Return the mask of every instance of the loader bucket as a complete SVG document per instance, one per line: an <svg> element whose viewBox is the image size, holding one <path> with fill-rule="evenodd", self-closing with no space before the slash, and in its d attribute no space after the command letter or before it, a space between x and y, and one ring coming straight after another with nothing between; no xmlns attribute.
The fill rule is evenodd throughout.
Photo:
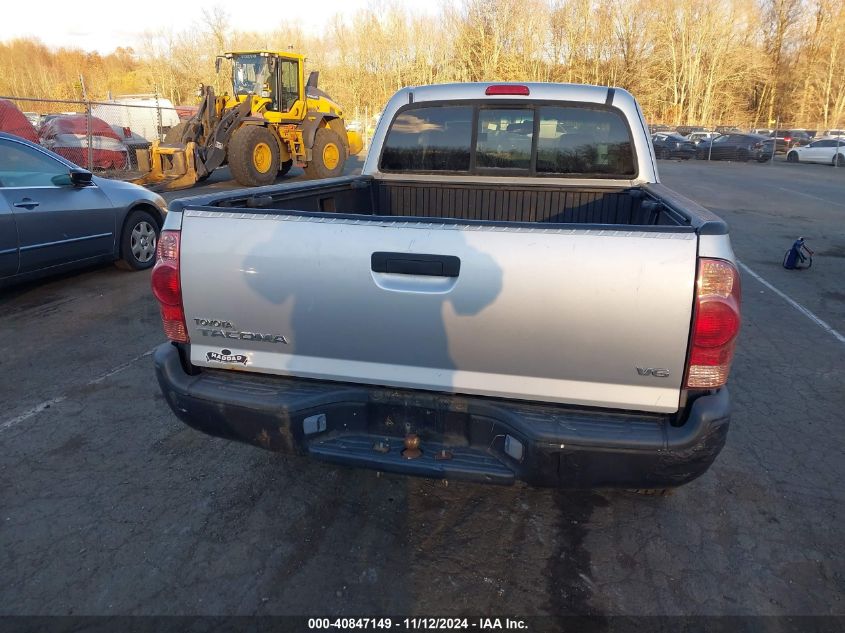
<svg viewBox="0 0 845 633"><path fill-rule="evenodd" d="M183 146L175 146L163 145L154 140L149 150L136 150L139 169L147 173L132 182L157 190L172 190L185 188L193 186L198 180L195 156L195 142L189 142Z"/></svg>
<svg viewBox="0 0 845 633"><path fill-rule="evenodd" d="M354 131L347 131L347 136L349 144L349 155L356 155L363 150L363 141L361 136L358 132Z"/></svg>

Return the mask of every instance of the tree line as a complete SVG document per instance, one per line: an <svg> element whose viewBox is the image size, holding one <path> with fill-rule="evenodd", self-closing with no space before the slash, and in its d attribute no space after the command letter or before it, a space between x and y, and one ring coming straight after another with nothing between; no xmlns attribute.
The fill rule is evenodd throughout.
<svg viewBox="0 0 845 633"><path fill-rule="evenodd" d="M360 11L349 18L334 16L319 34L310 33L296 24L286 23L273 30L246 32L230 29L227 13L219 7L204 11L200 20L189 28L142 34L137 41L106 55L67 49L55 50L38 41L20 40L0 44L0 94L65 99L102 99L116 94L157 92L177 104L195 104L197 85L210 82L221 92L231 88L227 77L215 73L214 57L225 50L265 48L305 53L309 70L320 70L320 86L344 106L350 119L379 112L393 92L402 86L457 81L547 81L614 85L628 89L638 98L650 123L767 126L776 119L782 127L832 128L845 126L845 3L840 0L460 0L444 4L437 15L413 15L396 3Z"/></svg>

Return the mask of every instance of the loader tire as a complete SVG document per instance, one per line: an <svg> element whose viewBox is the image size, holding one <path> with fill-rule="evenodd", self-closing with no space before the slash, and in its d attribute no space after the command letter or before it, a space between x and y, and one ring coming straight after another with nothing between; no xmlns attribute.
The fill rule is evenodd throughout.
<svg viewBox="0 0 845 633"><path fill-rule="evenodd" d="M331 129L321 127L316 133L312 151L312 160L305 168L306 177L313 179L338 177L342 174L346 158L346 149L339 135Z"/></svg>
<svg viewBox="0 0 845 633"><path fill-rule="evenodd" d="M272 184L275 180L280 169L279 147L271 131L266 128L255 125L245 125L234 132L229 146L228 157L229 167L232 175L239 184L246 186L260 186Z"/></svg>
<svg viewBox="0 0 845 633"><path fill-rule="evenodd" d="M168 145L179 144L183 132L187 126L187 121L182 121L168 130L165 134L164 139L164 144Z"/></svg>

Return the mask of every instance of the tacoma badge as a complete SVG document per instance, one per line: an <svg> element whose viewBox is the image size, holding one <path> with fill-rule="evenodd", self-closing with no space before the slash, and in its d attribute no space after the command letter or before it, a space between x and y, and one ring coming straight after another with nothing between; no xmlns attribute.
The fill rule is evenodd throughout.
<svg viewBox="0 0 845 633"><path fill-rule="evenodd" d="M275 343L288 344L286 337L282 335L277 335L253 332L244 332L227 331L216 329L210 329L200 328L199 331L203 336L212 337L219 337L229 339L251 341L269 343Z"/></svg>

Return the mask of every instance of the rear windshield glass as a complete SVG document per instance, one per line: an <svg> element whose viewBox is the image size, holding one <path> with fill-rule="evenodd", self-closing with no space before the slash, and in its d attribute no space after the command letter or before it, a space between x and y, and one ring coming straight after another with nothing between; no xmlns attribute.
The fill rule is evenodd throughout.
<svg viewBox="0 0 845 633"><path fill-rule="evenodd" d="M478 118L478 131L476 147L476 166L484 168L530 169L534 120L534 111L530 109L481 109Z"/></svg>
<svg viewBox="0 0 845 633"><path fill-rule="evenodd" d="M469 106L419 108L400 113L392 123L382 155L381 166L382 170L409 171L468 171L470 166L470 149L472 133L473 108Z"/></svg>
<svg viewBox="0 0 845 633"><path fill-rule="evenodd" d="M400 112L393 121L386 137L380 163L381 170L387 172L457 172L487 174L530 175L606 177L636 177L636 164L630 132L622 116L613 109L564 106L491 107L486 105L420 105Z"/></svg>

